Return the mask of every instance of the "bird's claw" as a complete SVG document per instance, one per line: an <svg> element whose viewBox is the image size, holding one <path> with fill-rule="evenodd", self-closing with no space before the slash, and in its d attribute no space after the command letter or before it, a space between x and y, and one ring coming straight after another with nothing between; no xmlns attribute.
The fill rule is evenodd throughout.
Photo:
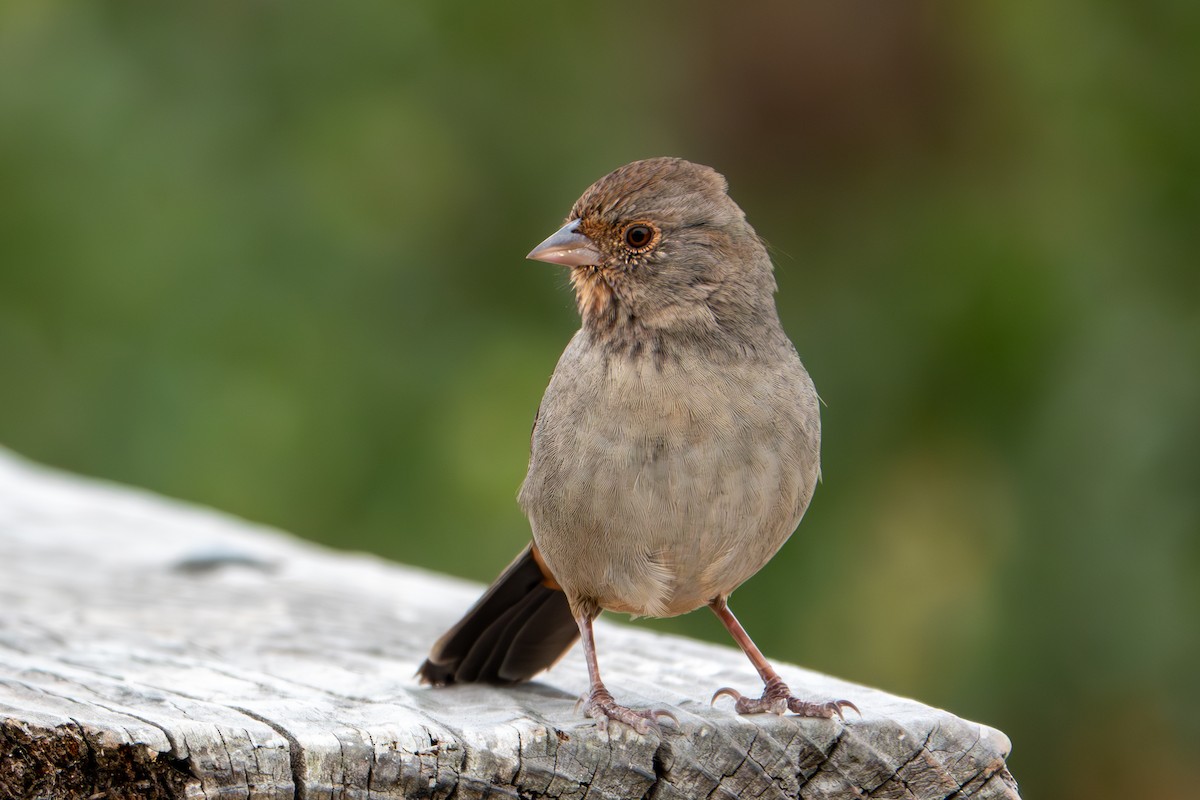
<svg viewBox="0 0 1200 800"><path fill-rule="evenodd" d="M804 701L792 696L790 690L781 679L774 678L765 685L763 695L759 698L746 697L731 687L723 687L714 694L710 703L714 704L719 697L726 696L733 698L735 702L735 711L740 714L767 713L782 715L789 711L801 717L832 719L835 715L844 722L843 710L849 708L862 715L855 704L847 700L837 700L821 703Z"/></svg>
<svg viewBox="0 0 1200 800"><path fill-rule="evenodd" d="M608 720L615 720L629 726L642 736L652 733L661 734L661 729L658 721L659 717L669 719L678 727L680 722L673 713L664 709L635 710L616 703L609 692L603 689L596 689L583 702L585 714L597 720L597 724L601 731L607 730Z"/></svg>

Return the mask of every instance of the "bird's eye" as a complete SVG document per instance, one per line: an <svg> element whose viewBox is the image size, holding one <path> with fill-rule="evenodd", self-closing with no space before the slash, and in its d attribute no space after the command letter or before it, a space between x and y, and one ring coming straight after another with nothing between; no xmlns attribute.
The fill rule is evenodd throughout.
<svg viewBox="0 0 1200 800"><path fill-rule="evenodd" d="M640 222L628 225L623 231L623 241L629 248L638 253L647 251L655 243L657 230L649 224Z"/></svg>

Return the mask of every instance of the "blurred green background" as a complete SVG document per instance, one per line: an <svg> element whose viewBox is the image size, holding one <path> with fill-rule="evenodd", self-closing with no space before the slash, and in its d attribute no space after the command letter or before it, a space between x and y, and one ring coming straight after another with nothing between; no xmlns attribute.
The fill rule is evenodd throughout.
<svg viewBox="0 0 1200 800"><path fill-rule="evenodd" d="M525 467L530 422L549 374L577 322L564 273L523 259L595 178L631 159L671 153L716 166L776 256L781 313L824 398L824 481L796 538L733 602L766 653L932 703L1004 729L1016 745L1010 764L1028 798L1182 797L1200 783L1200 131L1200 4L1159 0L1137 4L715 3L614 4L413 2L340 5L244 2L106 4L41 1L0 6L0 444L51 464L215 506L320 541L488 581L529 537L514 498ZM653 626L725 642L716 619L701 613Z"/></svg>

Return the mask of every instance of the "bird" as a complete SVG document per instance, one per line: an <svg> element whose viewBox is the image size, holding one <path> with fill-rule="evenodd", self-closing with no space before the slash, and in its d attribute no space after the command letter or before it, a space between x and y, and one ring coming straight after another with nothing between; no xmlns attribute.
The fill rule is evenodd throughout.
<svg viewBox="0 0 1200 800"><path fill-rule="evenodd" d="M665 709L634 709L617 703L601 678L592 624L603 610L661 619L709 606L748 657L764 684L759 698L721 687L711 698L732 697L736 712L786 714L831 719L856 706L847 700L817 701L796 698L729 609L728 596L768 562L797 528L820 478L820 418L817 391L776 313L774 267L765 245L729 194L727 180L712 168L672 156L633 161L598 179L579 197L564 224L526 257L567 268L581 321L552 374L534 420L528 471L517 498L531 525L532 540L459 621L436 642L416 677L435 686L463 683L515 684L548 669L581 638L590 681L582 710L603 728L613 719L646 734L674 715Z"/></svg>

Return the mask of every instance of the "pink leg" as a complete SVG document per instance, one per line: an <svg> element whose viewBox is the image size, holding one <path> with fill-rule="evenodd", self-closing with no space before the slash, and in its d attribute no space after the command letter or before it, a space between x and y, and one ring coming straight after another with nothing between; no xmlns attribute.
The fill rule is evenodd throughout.
<svg viewBox="0 0 1200 800"><path fill-rule="evenodd" d="M590 692L584 703L584 710L587 715L596 719L601 729L605 729L609 718L627 724L639 733L645 735L652 731L658 732L659 726L656 718L661 716L673 720L678 726L678 721L671 712L660 709L637 711L616 703L600 678L592 626L592 616L580 613L575 618L580 631L590 682Z"/></svg>
<svg viewBox="0 0 1200 800"><path fill-rule="evenodd" d="M713 703L719 696L731 696L735 701L735 710L742 714L767 712L782 715L788 711L804 717L832 718L835 714L843 719L843 709L848 708L858 712L858 708L850 701L838 700L822 703L804 701L792 696L791 691L754 643L728 607L726 598L718 598L708 604L755 667L764 684L764 690L760 699L748 698L731 688L721 688L713 695Z"/></svg>

